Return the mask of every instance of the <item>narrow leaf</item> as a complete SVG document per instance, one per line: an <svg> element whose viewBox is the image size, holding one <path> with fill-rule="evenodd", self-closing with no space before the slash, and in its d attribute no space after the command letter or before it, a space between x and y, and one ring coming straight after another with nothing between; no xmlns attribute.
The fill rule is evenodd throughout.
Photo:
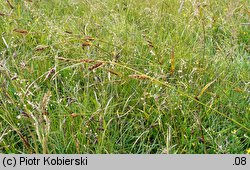
<svg viewBox="0 0 250 170"><path fill-rule="evenodd" d="M204 87L203 88L199 94L199 95L195 97L198 101L199 99L208 88L216 81L216 79L214 80L213 81L209 83Z"/></svg>
<svg viewBox="0 0 250 170"><path fill-rule="evenodd" d="M172 76L174 74L175 66L175 58L174 51L174 47L172 47L171 56L171 67L170 72Z"/></svg>

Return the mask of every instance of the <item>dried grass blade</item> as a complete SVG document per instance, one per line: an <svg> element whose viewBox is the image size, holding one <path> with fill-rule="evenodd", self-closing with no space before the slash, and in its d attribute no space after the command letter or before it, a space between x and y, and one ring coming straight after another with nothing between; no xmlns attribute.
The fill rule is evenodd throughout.
<svg viewBox="0 0 250 170"><path fill-rule="evenodd" d="M152 48L154 47L153 42L149 40L146 40L148 44L149 47Z"/></svg>
<svg viewBox="0 0 250 170"><path fill-rule="evenodd" d="M53 67L48 73L45 78L44 81L48 79L51 75L55 73L56 69Z"/></svg>
<svg viewBox="0 0 250 170"><path fill-rule="evenodd" d="M61 57L55 57L59 60L66 61L72 61L72 59Z"/></svg>
<svg viewBox="0 0 250 170"><path fill-rule="evenodd" d="M23 34L27 34L29 32L27 30L19 29L15 29L12 31Z"/></svg>
<svg viewBox="0 0 250 170"><path fill-rule="evenodd" d="M7 0L6 1L11 9L14 9L14 6L9 2L11 1Z"/></svg>
<svg viewBox="0 0 250 170"><path fill-rule="evenodd" d="M145 75L135 74L129 75L130 79L131 78L144 80L145 79L149 79L149 76Z"/></svg>
<svg viewBox="0 0 250 170"><path fill-rule="evenodd" d="M35 49L35 51L42 51L50 46L38 45Z"/></svg>
<svg viewBox="0 0 250 170"><path fill-rule="evenodd" d="M80 62L87 63L92 63L96 61L92 59L83 59L81 60L80 61Z"/></svg>
<svg viewBox="0 0 250 170"><path fill-rule="evenodd" d="M48 115L48 114L47 110L46 112L47 108L51 95L51 91L49 90L48 89L47 93L45 93L42 100L40 104L41 111L43 115Z"/></svg>
<svg viewBox="0 0 250 170"><path fill-rule="evenodd" d="M90 66L89 71L91 71L97 68L98 68L104 64L103 62L99 62L97 63L91 67Z"/></svg>
<svg viewBox="0 0 250 170"><path fill-rule="evenodd" d="M195 99L199 100L199 99L208 88L218 79L216 79L214 80L203 87L200 93L198 93L200 94L196 96Z"/></svg>
<svg viewBox="0 0 250 170"><path fill-rule="evenodd" d="M90 36L85 36L84 39L86 41L92 41L96 39Z"/></svg>
<svg viewBox="0 0 250 170"><path fill-rule="evenodd" d="M87 41L83 43L82 46L83 47L92 46L92 43Z"/></svg>
<svg viewBox="0 0 250 170"><path fill-rule="evenodd" d="M69 31L65 31L65 33L69 34L73 34L73 32Z"/></svg>

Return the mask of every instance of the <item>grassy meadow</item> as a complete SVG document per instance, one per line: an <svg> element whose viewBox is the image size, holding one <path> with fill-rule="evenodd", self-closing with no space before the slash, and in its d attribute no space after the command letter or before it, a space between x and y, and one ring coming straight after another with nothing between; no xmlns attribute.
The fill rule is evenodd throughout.
<svg viewBox="0 0 250 170"><path fill-rule="evenodd" d="M0 0L0 153L97 153L108 154L113 153L154 154L199 154L250 153L250 1L244 0L82 0Z"/></svg>

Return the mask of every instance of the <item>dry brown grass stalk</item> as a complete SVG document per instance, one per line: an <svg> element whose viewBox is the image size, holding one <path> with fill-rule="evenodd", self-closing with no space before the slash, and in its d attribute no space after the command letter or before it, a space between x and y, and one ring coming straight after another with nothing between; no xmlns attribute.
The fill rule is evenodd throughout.
<svg viewBox="0 0 250 170"><path fill-rule="evenodd" d="M87 41L83 43L82 46L83 47L92 46L92 43L88 41Z"/></svg>
<svg viewBox="0 0 250 170"><path fill-rule="evenodd" d="M130 79L131 78L144 80L145 79L149 79L149 76L145 75L135 74L129 75Z"/></svg>
<svg viewBox="0 0 250 170"><path fill-rule="evenodd" d="M38 51L42 51L49 47L50 46L46 46L40 45L38 46L33 50Z"/></svg>
<svg viewBox="0 0 250 170"><path fill-rule="evenodd" d="M19 29L15 29L12 31L22 34L28 34L28 31L27 30Z"/></svg>
<svg viewBox="0 0 250 170"><path fill-rule="evenodd" d="M85 36L84 39L86 41L92 41L96 39L90 36Z"/></svg>
<svg viewBox="0 0 250 170"><path fill-rule="evenodd" d="M92 63L96 61L92 59L91 59L81 59L80 62L87 63Z"/></svg>
<svg viewBox="0 0 250 170"><path fill-rule="evenodd" d="M65 33L69 34L73 34L73 32L69 31L65 31Z"/></svg>
<svg viewBox="0 0 250 170"><path fill-rule="evenodd" d="M51 95L51 91L49 89L44 95L42 100L40 104L40 107L43 118L45 120L45 124L43 128L42 129L42 142L41 140L42 144L43 152L45 155L47 152L47 146L48 138L50 131L50 120L48 116L47 108L50 100Z"/></svg>
<svg viewBox="0 0 250 170"><path fill-rule="evenodd" d="M97 63L89 68L89 71L91 71L100 67L105 63L101 62L97 62Z"/></svg>
<svg viewBox="0 0 250 170"><path fill-rule="evenodd" d="M14 7L9 0L6 0L7 3L11 9L14 9Z"/></svg>
<svg viewBox="0 0 250 170"><path fill-rule="evenodd" d="M45 78L44 80L47 80L51 75L55 73L56 69L53 67L48 73Z"/></svg>

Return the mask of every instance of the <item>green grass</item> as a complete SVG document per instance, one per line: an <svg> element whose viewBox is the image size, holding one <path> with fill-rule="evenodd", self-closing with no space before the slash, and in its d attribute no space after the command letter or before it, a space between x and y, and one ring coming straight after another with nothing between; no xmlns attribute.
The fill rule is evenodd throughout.
<svg viewBox="0 0 250 170"><path fill-rule="evenodd" d="M171 153L201 153L246 153L250 146L250 31L249 27L250 15L249 0L223 0L219 1L213 0L205 2L185 1L183 5L177 0L136 0L52 0L37 0L29 1L9 0L14 9L5 1L1 0L0 7L0 125L0 153ZM92 36L94 40L86 40L86 36ZM87 41L91 42L90 46L83 46Z"/></svg>

